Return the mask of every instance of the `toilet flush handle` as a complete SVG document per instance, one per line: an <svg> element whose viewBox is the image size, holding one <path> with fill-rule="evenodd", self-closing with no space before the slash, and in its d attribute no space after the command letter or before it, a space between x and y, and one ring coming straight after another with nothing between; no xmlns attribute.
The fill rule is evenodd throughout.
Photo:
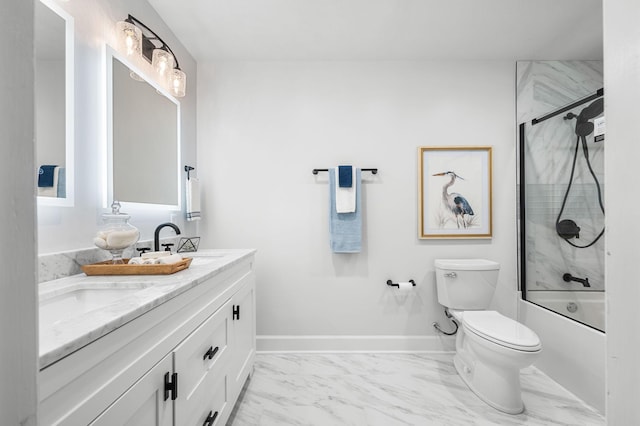
<svg viewBox="0 0 640 426"><path fill-rule="evenodd" d="M448 272L450 273L446 273L445 272L444 277L451 278L456 278L457 276L456 272Z"/></svg>

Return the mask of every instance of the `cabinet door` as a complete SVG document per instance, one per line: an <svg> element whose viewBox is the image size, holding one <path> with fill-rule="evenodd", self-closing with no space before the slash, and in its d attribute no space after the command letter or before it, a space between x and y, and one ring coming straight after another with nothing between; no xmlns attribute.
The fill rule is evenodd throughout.
<svg viewBox="0 0 640 426"><path fill-rule="evenodd" d="M233 345L232 356L232 363L229 378L231 382L232 395L233 401L241 390L252 368L255 355L255 288L253 275L246 277L247 283L232 297L232 341Z"/></svg>
<svg viewBox="0 0 640 426"><path fill-rule="evenodd" d="M121 425L134 426L169 426L173 424L173 402L170 398L165 401L164 395L165 383L165 373L173 371L171 354L164 358L140 379L89 425L94 426L117 426Z"/></svg>
<svg viewBox="0 0 640 426"><path fill-rule="evenodd" d="M229 301L209 317L174 350L175 371L179 373L178 390L178 397L175 402L175 420L177 425L190 425L203 414L205 419L209 410L217 411L221 414L227 399L226 379L221 385L215 381L216 377L224 376L224 370L228 368L230 323L229 306L231 302Z"/></svg>

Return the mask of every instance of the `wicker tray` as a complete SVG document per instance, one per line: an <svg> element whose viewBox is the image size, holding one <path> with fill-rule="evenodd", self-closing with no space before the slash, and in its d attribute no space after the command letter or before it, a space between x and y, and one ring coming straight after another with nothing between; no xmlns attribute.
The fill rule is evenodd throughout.
<svg viewBox="0 0 640 426"><path fill-rule="evenodd" d="M129 259L122 259L126 264L112 264L111 261L107 261L91 264L81 266L81 268L86 275L165 275L172 274L185 269L191 264L192 258L184 258L182 261L172 264L134 265L128 265Z"/></svg>

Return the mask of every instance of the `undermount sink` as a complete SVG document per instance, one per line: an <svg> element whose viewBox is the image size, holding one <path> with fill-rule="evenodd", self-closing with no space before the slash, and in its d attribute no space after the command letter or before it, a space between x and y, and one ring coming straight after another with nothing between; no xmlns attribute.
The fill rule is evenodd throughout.
<svg viewBox="0 0 640 426"><path fill-rule="evenodd" d="M39 322L41 328L63 321L106 306L143 289L149 287L150 283L128 283L125 285L119 285L117 288L111 285L85 284L73 286L63 292L57 292L50 294L41 294L39 304Z"/></svg>

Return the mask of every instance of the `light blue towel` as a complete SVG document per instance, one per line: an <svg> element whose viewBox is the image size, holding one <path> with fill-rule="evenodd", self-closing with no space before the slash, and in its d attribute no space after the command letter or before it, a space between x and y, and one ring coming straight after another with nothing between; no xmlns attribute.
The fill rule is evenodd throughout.
<svg viewBox="0 0 640 426"><path fill-rule="evenodd" d="M57 197L60 198L66 198L66 170L64 167L60 167L58 173L58 178Z"/></svg>
<svg viewBox="0 0 640 426"><path fill-rule="evenodd" d="M355 212L349 213L337 213L335 197L336 191L336 176L334 168L329 168L329 189L330 195L329 210L330 245L333 253L360 253L362 244L362 228L361 205L361 170L356 168L356 208Z"/></svg>

